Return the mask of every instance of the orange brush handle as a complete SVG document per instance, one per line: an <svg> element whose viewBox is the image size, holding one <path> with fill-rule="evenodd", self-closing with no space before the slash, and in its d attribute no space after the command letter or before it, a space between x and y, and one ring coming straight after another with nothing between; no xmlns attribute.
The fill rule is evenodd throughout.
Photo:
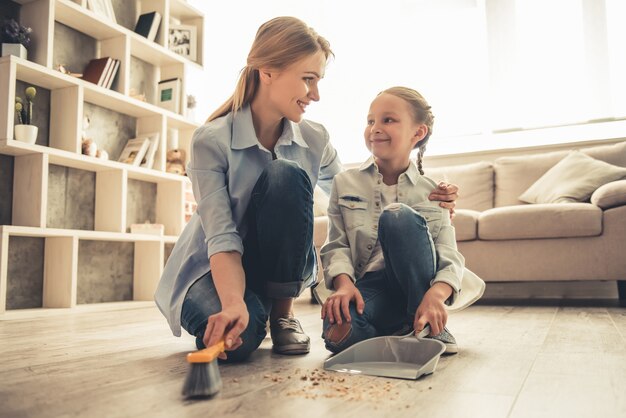
<svg viewBox="0 0 626 418"><path fill-rule="evenodd" d="M204 349L187 354L187 361L190 363L208 363L216 359L220 353L224 352L225 348L224 341L221 341L216 344L210 347Z"/></svg>

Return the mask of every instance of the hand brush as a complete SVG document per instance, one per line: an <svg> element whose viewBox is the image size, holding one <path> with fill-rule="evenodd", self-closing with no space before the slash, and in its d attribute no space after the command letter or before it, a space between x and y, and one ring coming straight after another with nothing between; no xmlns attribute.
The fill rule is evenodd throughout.
<svg viewBox="0 0 626 418"><path fill-rule="evenodd" d="M182 393L184 397L189 398L211 397L220 391L222 387L222 383L217 362L218 355L225 350L224 341L221 341L210 347L187 354L187 360L191 366L185 380Z"/></svg>

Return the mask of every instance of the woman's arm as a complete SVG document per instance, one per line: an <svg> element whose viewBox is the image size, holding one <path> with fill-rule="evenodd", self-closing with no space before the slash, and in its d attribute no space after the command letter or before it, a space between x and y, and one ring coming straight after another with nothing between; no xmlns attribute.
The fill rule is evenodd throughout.
<svg viewBox="0 0 626 418"><path fill-rule="evenodd" d="M451 220L454 217L455 213L456 200L458 199L458 194L459 188L456 184L451 184L441 181L443 182L439 182L437 188L434 189L429 196L430 201L440 201L439 206L448 209L450 212L450 216Z"/></svg>
<svg viewBox="0 0 626 418"><path fill-rule="evenodd" d="M222 307L220 312L209 317L203 340L204 344L208 347L214 345L223 338L228 349L233 350L239 347L242 342L240 335L247 327L249 320L249 314L243 298L245 289L245 275L241 260L241 254L235 251L214 254L210 259L212 276Z"/></svg>

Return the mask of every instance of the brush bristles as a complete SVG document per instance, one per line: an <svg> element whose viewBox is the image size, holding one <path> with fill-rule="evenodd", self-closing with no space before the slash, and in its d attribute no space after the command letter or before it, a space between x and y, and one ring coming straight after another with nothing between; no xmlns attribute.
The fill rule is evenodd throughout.
<svg viewBox="0 0 626 418"><path fill-rule="evenodd" d="M190 363L190 369L185 380L182 393L185 398L195 398L210 397L221 391L222 383L218 366L217 359L207 363Z"/></svg>

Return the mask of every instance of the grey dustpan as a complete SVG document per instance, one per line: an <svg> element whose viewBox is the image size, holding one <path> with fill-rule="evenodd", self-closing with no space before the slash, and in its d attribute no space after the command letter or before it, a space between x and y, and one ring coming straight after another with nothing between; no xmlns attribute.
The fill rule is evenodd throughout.
<svg viewBox="0 0 626 418"><path fill-rule="evenodd" d="M429 334L429 327L427 327L417 336L413 333L406 336L393 336L377 337L360 342L335 355L324 362L324 369L348 373L416 380L420 377L434 372L440 356L445 350L445 344L436 340L422 338Z"/></svg>

